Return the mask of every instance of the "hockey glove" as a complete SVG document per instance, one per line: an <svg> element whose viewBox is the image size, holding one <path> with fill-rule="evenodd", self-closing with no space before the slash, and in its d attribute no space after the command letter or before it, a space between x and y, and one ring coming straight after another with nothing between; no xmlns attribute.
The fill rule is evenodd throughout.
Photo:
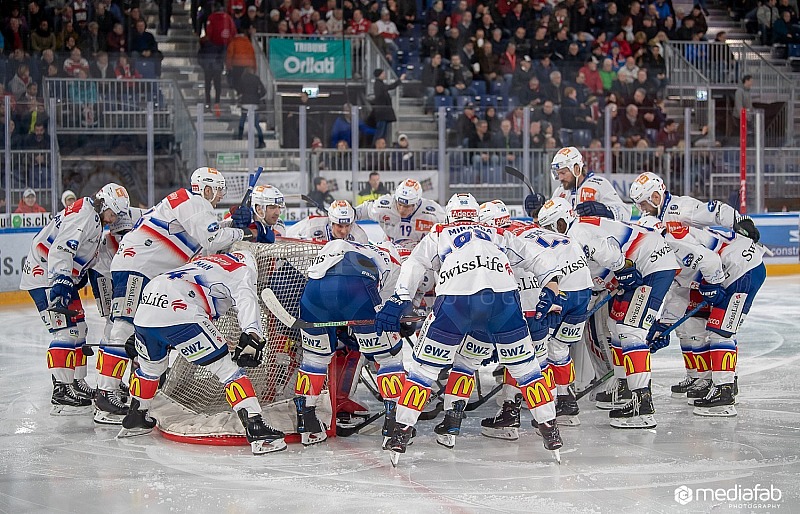
<svg viewBox="0 0 800 514"><path fill-rule="evenodd" d="M663 337L662 334L671 326L656 320L651 326L646 337L646 341L650 349L650 353L654 353L659 350L667 347L670 342L670 336Z"/></svg>
<svg viewBox="0 0 800 514"><path fill-rule="evenodd" d="M376 331L379 336L384 332L400 332L400 318L411 309L411 300L403 300L396 294L386 300L380 311L376 313L375 327Z"/></svg>
<svg viewBox="0 0 800 514"><path fill-rule="evenodd" d="M619 285L619 288L625 291L632 290L634 289L643 283L643 279L641 274L633 265L614 272Z"/></svg>
<svg viewBox="0 0 800 514"><path fill-rule="evenodd" d="M721 284L709 284L704 281L699 285L699 292L710 305L715 306L722 304L725 300L727 295Z"/></svg>
<svg viewBox="0 0 800 514"><path fill-rule="evenodd" d="M135 345L135 334L133 334L126 340L124 349L128 357L132 359L138 357L138 352Z"/></svg>
<svg viewBox="0 0 800 514"><path fill-rule="evenodd" d="M612 219L614 219L614 214L609 208L602 203L594 201L586 201L578 204L575 208L576 213L580 216L587 216L602 217Z"/></svg>
<svg viewBox="0 0 800 514"><path fill-rule="evenodd" d="M535 320L542 320L548 313L553 305L557 303L557 294L551 289L547 287L544 287L539 296L539 300L535 308L536 313Z"/></svg>
<svg viewBox="0 0 800 514"><path fill-rule="evenodd" d="M358 341L350 331L348 327L343 327L336 330L337 340L347 347L353 350L358 351L359 349L359 345Z"/></svg>
<svg viewBox="0 0 800 514"><path fill-rule="evenodd" d="M760 233L751 218L746 216L742 216L733 224L733 228L736 233L752 239L756 244L760 238Z"/></svg>
<svg viewBox="0 0 800 514"><path fill-rule="evenodd" d="M246 206L237 208L232 214L231 218L233 227L241 229L247 229L252 221L252 212L250 207Z"/></svg>
<svg viewBox="0 0 800 514"><path fill-rule="evenodd" d="M524 207L525 213L533 217L537 217L539 211L546 201L543 195L539 193L533 193L526 196L524 200Z"/></svg>
<svg viewBox="0 0 800 514"><path fill-rule="evenodd" d="M274 230L270 226L260 222L256 222L257 231L257 235L256 242L261 243L274 243L275 239L275 234Z"/></svg>
<svg viewBox="0 0 800 514"><path fill-rule="evenodd" d="M251 368L260 365L263 358L263 351L265 344L264 340L259 340L257 336L245 333L241 333L239 340L232 357L234 362L241 367Z"/></svg>
<svg viewBox="0 0 800 514"><path fill-rule="evenodd" d="M72 300L73 293L75 289L75 285L70 277L62 275L57 275L53 281L49 293L49 301L48 310L66 314L68 310L68 306Z"/></svg>

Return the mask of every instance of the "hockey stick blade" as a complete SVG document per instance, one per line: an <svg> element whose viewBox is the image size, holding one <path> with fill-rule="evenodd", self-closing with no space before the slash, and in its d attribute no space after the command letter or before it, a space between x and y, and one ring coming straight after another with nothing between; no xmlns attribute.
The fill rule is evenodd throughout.
<svg viewBox="0 0 800 514"><path fill-rule="evenodd" d="M667 337L679 326L692 317L705 307L708 306L708 302L704 301L700 303L687 313L681 318L671 325L665 331L661 333L660 337Z"/></svg>
<svg viewBox="0 0 800 514"><path fill-rule="evenodd" d="M301 194L300 197L304 202L313 206L318 210L323 212L327 212L327 209L323 206L322 206L310 197L304 194Z"/></svg>
<svg viewBox="0 0 800 514"><path fill-rule="evenodd" d="M599 386L604 383L608 380L614 375L614 371L612 369L602 377L596 380L586 389L575 394L575 401L579 400L590 393Z"/></svg>
<svg viewBox="0 0 800 514"><path fill-rule="evenodd" d="M473 402L468 403L465 408L465 411L472 411L476 409L482 405L488 400L496 395L502 388L504 384L498 384L491 390L486 394L482 396L477 400Z"/></svg>
<svg viewBox="0 0 800 514"><path fill-rule="evenodd" d="M321 328L347 326L355 326L370 325L376 322L368 319L360 320L330 321L326 322L309 322L298 319L293 316L282 306L272 290L266 287L261 294L261 299L273 315L286 326L293 329ZM423 320L426 316L409 316L400 318L400 322L414 322Z"/></svg>
<svg viewBox="0 0 800 514"><path fill-rule="evenodd" d="M336 427L336 435L339 437L348 437L354 434L359 432L360 430L373 423L377 420L385 415L385 410L372 415L363 421L352 427Z"/></svg>
<svg viewBox="0 0 800 514"><path fill-rule="evenodd" d="M52 312L70 317L75 317L79 316L83 314L83 310L74 310L66 308L56 306L52 306L45 309L49 312Z"/></svg>
<svg viewBox="0 0 800 514"><path fill-rule="evenodd" d="M504 172L515 177L523 182L528 188L532 194L536 191L522 172L516 168L511 166L504 166Z"/></svg>
<svg viewBox="0 0 800 514"><path fill-rule="evenodd" d="M597 303L594 306L587 314L587 317L594 315L598 311L615 296L615 292L610 292L607 296Z"/></svg>

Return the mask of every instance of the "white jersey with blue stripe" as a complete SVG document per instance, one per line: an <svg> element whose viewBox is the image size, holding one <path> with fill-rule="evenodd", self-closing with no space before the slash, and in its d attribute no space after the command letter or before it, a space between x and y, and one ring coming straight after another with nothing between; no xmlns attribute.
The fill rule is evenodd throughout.
<svg viewBox="0 0 800 514"><path fill-rule="evenodd" d="M688 196L675 196L666 191L662 209L658 216L664 223L665 227L669 230L673 230L680 226L689 226L699 228L717 226L728 228L732 228L738 216L738 212L732 207L722 202L715 200L703 202Z"/></svg>
<svg viewBox="0 0 800 514"><path fill-rule="evenodd" d="M592 172L589 172L586 177L576 189L567 191L562 186L558 186L553 193L552 198L564 198L571 202L573 208L580 203L588 201L594 201L604 204L614 215L614 219L618 221L630 221L631 217L631 206L624 203L610 182L603 177L596 175Z"/></svg>
<svg viewBox="0 0 800 514"><path fill-rule="evenodd" d="M311 216L296 223L288 228L286 232L286 237L308 240L327 241L331 241L335 239L332 233L330 221L327 216ZM347 240L363 243L369 243L365 230L355 223L352 223L351 230Z"/></svg>
<svg viewBox="0 0 800 514"><path fill-rule="evenodd" d="M396 209L393 195L386 194L373 201L368 201L356 207L356 219L370 219L378 223L388 238L393 242L411 250L423 237L425 237L433 226L444 221L445 215L443 208L435 201L423 198L413 213L406 218L402 218Z"/></svg>
<svg viewBox="0 0 800 514"><path fill-rule="evenodd" d="M102 236L103 228L102 223L91 198L85 197L78 200L69 207L59 212L34 238L22 272L20 290L31 290L49 286L56 276L69 276L76 284L80 281L96 259Z"/></svg>
<svg viewBox="0 0 800 514"><path fill-rule="evenodd" d="M143 215L132 231L123 238L111 264L111 271L135 271L149 278L177 267L187 262L202 251L206 253L216 253L227 249L234 243L243 239L243 231L223 226L226 222L218 222L211 203L200 195L192 193L183 188L172 193Z"/></svg>

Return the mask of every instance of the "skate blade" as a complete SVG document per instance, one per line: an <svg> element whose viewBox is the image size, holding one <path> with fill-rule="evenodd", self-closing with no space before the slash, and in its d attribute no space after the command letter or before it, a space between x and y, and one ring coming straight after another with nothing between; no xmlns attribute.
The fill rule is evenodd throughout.
<svg viewBox="0 0 800 514"><path fill-rule="evenodd" d="M554 449L556 450L550 450L553 456L557 463L557 464L561 465L561 461L560 450L558 449Z"/></svg>
<svg viewBox="0 0 800 514"><path fill-rule="evenodd" d="M576 427L581 425L581 422L577 415L563 415L561 416L557 416L557 422L560 428L562 426Z"/></svg>
<svg viewBox="0 0 800 514"><path fill-rule="evenodd" d="M148 434L154 429L150 428L132 428L130 429L122 428L119 432L116 437L118 439L135 437Z"/></svg>
<svg viewBox="0 0 800 514"><path fill-rule="evenodd" d="M451 434L437 434L436 442L441 445L450 449L454 448L456 441L456 436Z"/></svg>
<svg viewBox="0 0 800 514"><path fill-rule="evenodd" d="M50 415L55 416L71 416L86 415L91 414L93 408L91 405L82 407L71 406L65 405L52 405Z"/></svg>
<svg viewBox="0 0 800 514"><path fill-rule="evenodd" d="M259 455L286 450L287 445L283 437L272 441L263 440L259 440L251 442L251 450L254 455Z"/></svg>
<svg viewBox="0 0 800 514"><path fill-rule="evenodd" d="M615 428L626 429L648 429L655 428L657 425L653 415L642 415L629 418L611 418L610 425Z"/></svg>
<svg viewBox="0 0 800 514"><path fill-rule="evenodd" d="M324 430L316 433L302 433L301 438L301 443L305 446L310 446L321 443L327 439L327 434Z"/></svg>
<svg viewBox="0 0 800 514"><path fill-rule="evenodd" d="M688 405L693 406L696 399L699 399L697 398L689 398L687 395L687 401Z"/></svg>
<svg viewBox="0 0 800 514"><path fill-rule="evenodd" d="M738 415L736 408L732 404L727 406L705 407L694 406L693 413L695 415L706 417L734 417Z"/></svg>
<svg viewBox="0 0 800 514"><path fill-rule="evenodd" d="M121 425L125 415L117 415L101 411L96 411L94 417L94 422L98 424L111 425Z"/></svg>
<svg viewBox="0 0 800 514"><path fill-rule="evenodd" d="M602 410L611 410L615 409L620 408L626 405L626 400L621 402L596 402L595 405L596 408Z"/></svg>
<svg viewBox="0 0 800 514"><path fill-rule="evenodd" d="M389 450L388 443L390 439L390 437L388 436L383 436L382 449L385 450Z"/></svg>
<svg viewBox="0 0 800 514"><path fill-rule="evenodd" d="M681 393L675 392L671 392L671 397L680 399L681 398L687 398L687 394L685 392Z"/></svg>
<svg viewBox="0 0 800 514"><path fill-rule="evenodd" d="M400 457L401 453L391 450L390 453L390 461L392 465L392 466L396 468Z"/></svg>
<svg viewBox="0 0 800 514"><path fill-rule="evenodd" d="M482 427L481 431L481 435L491 438L506 440L519 440L519 433L518 428L513 427L505 428L500 428Z"/></svg>

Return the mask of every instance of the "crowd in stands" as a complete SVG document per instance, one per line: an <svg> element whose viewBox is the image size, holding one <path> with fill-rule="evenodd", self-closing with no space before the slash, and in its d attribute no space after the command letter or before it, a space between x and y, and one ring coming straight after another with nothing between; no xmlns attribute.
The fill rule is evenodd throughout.
<svg viewBox="0 0 800 514"><path fill-rule="evenodd" d="M154 36L148 29L137 2L114 0L67 0L60 2L35 0L2 2L0 9L0 99L10 97L10 120L6 123L5 103L0 101L0 147L5 147L5 133L10 133L11 149L49 149L49 138L46 134L48 118L47 105L44 98L44 78L108 79L131 80L139 78L157 78L160 74L161 54ZM81 107L75 111L84 126L97 126L98 87L86 83L72 82L66 88L68 99Z"/></svg>

